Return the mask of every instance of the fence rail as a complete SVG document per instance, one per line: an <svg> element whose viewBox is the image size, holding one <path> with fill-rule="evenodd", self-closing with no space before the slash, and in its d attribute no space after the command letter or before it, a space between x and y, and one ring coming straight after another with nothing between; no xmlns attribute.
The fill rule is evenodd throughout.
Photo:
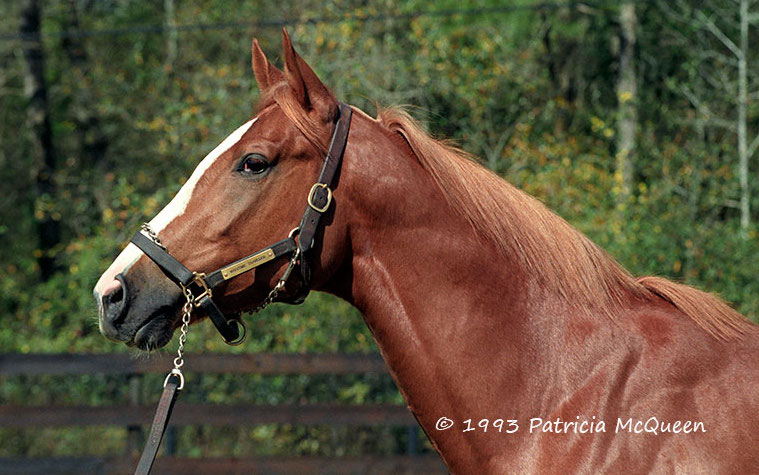
<svg viewBox="0 0 759 475"><path fill-rule="evenodd" d="M170 423L175 426L204 425L286 424L317 425L391 425L406 426L415 424L415 421L405 406L391 405L344 405L334 404L312 405L229 405L185 404L177 403ZM130 426L150 423L156 405L133 406L25 406L4 405L0 407L0 427L43 427L117 425Z"/></svg>
<svg viewBox="0 0 759 475"><path fill-rule="evenodd" d="M407 427L409 444L406 455L343 457L333 458L321 457L190 458L174 457L173 448L156 462L157 472L180 473L310 473L317 472L340 473L444 473L444 467L438 457L433 455L416 455L416 435L419 429L413 417L405 406L378 404L350 405L341 404L253 405L178 404L174 412L167 437L172 438L173 427L197 425L293 424L298 425L390 425ZM13 457L0 458L0 474L9 473L130 473L135 463L134 455L141 445L142 429L153 418L154 405L143 405L136 395L129 405L73 406L34 406L0 405L0 427L16 428L29 427L59 427L104 425L125 427L129 434L125 457L102 457L98 456L25 458ZM211 354L190 354L185 357L191 364L187 372L273 375L278 374L334 374L387 373L387 369L379 354L272 354L260 353L233 355ZM142 374L166 373L171 366L171 358L167 355L138 358L122 353L109 354L0 354L0 376L33 375L80 375L89 374L128 375L129 385L138 384Z"/></svg>
<svg viewBox="0 0 759 475"><path fill-rule="evenodd" d="M426 474L447 473L440 459L435 455L406 456L398 455L387 457L368 456L331 458L310 456L294 457L218 458L201 458L160 457L156 460L153 473L178 473L197 474L222 473L226 475L260 473L352 473L385 474L421 473ZM15 458L0 458L0 474L85 474L132 474L137 459L128 457L62 457L29 459Z"/></svg>
<svg viewBox="0 0 759 475"><path fill-rule="evenodd" d="M384 373L388 370L379 354L342 354L338 353L316 354L296 354L258 353L233 355L223 354L189 354L184 357L188 363L187 372L249 374L303 374L307 375L324 374ZM0 375L70 375L98 373L107 375L124 374L167 373L172 366L173 355L163 354L147 358L137 358L125 353L111 354L0 354Z"/></svg>

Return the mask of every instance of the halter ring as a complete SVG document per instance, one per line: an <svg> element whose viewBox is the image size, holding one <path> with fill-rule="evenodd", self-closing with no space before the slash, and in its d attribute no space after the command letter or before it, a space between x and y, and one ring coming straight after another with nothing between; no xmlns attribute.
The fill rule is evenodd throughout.
<svg viewBox="0 0 759 475"><path fill-rule="evenodd" d="M231 346L237 346L241 344L245 341L247 334L247 328L245 324L242 320L238 319L232 319L228 321L229 326L234 323L238 325L238 338L234 340L230 341L224 338L222 334L222 338L225 343Z"/></svg>

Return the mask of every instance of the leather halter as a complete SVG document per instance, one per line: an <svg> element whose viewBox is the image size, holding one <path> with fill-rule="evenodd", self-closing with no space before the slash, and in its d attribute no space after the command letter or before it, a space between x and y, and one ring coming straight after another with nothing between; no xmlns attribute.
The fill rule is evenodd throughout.
<svg viewBox="0 0 759 475"><path fill-rule="evenodd" d="M339 115L318 181L312 187L307 198L307 206L298 227L294 229L287 238L282 240L207 274L191 271L168 252L166 248L140 231L136 232L130 241L140 249L161 269L166 276L183 289L190 288L195 296L193 302L195 306L203 308L221 335L225 342L232 345L241 343L245 336L245 326L237 316L226 317L212 299L213 289L224 282L264 264L284 256L297 257L300 270L301 284L295 297L290 299L288 303L301 303L310 291L310 268L308 262L309 253L314 246L315 237L322 215L328 211L332 201L332 187L343 156L349 133L352 111L348 105L339 102ZM287 269L281 280L287 280L291 267Z"/></svg>

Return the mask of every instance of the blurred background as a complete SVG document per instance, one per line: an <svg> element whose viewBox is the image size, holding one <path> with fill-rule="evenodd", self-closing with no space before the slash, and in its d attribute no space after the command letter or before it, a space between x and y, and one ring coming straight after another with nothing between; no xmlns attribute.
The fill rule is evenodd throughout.
<svg viewBox="0 0 759 475"><path fill-rule="evenodd" d="M609 0L578 2L284 0L277 2L257 0L13 0L0 3L0 387L0 459L63 460L67 457L112 458L136 454L151 416L143 411L126 418L126 407L153 408L176 343L150 357L102 355L129 351L99 335L91 289L133 232L166 204L202 157L249 116L258 95L250 65L250 41L256 36L272 61L281 66L281 27L286 25L298 50L339 98L374 115L376 105L407 104L435 136L448 137L512 183L534 195L598 243L635 274L659 274L718 293L755 322L759 317L759 192L756 157L759 146L759 34L759 3L746 0ZM209 324L192 327L187 349L195 354L275 354L268 364L249 360L241 374L223 374L223 368L190 375L182 402L268 408L288 407L292 413L257 420L255 415L184 422L170 432L169 453L179 457L312 457L316 460L397 457L397 471L421 469L414 460L432 452L425 438L406 415L402 398L376 356L377 349L359 314L345 303L325 295L312 295L303 306L274 305L259 315L247 317L250 333L244 346L227 348ZM303 374L280 365L294 353L337 354L337 362ZM330 411L308 420L299 407L323 408L325 404L381 411L342 420ZM85 365L91 355L107 356L96 369Z"/></svg>

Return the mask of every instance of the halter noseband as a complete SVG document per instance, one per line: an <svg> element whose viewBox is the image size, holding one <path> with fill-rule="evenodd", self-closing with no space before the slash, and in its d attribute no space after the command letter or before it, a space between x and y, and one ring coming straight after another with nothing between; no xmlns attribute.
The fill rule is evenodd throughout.
<svg viewBox="0 0 759 475"><path fill-rule="evenodd" d="M171 280L185 290L190 288L198 292L191 303L204 309L226 343L234 345L242 342L245 337L245 326L239 318L225 316L212 299L213 289L220 284L266 263L287 255L291 255L291 261L280 280L260 309L276 298L278 291L282 289L295 265L300 267L301 284L295 297L287 303L301 303L310 291L310 268L308 264L308 255L314 244L314 239L322 216L330 207L332 200L332 186L346 146L350 126L352 111L348 105L339 103L339 115L318 181L312 187L307 198L308 205L298 226L290 232L287 238L271 245L208 274L191 271L169 253L147 226L142 228L150 235L137 231L130 241L144 252Z"/></svg>

